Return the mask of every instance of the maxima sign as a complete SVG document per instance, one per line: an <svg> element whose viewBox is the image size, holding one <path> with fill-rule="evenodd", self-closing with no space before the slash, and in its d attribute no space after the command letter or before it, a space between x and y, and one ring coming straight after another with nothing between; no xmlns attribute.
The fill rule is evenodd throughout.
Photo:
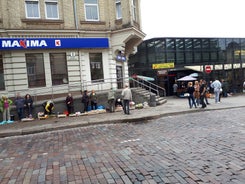
<svg viewBox="0 0 245 184"><path fill-rule="evenodd" d="M34 49L60 49L79 48L83 48L87 49L92 48L108 48L109 46L109 42L108 38L35 38L15 39L11 38L7 39L8 38L1 39L0 37L0 50L13 50Z"/></svg>

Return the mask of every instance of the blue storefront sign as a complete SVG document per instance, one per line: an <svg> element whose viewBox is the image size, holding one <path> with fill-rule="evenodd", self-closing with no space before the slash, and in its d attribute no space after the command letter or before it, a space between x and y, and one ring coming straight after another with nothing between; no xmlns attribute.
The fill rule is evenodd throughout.
<svg viewBox="0 0 245 184"><path fill-rule="evenodd" d="M5 39L0 38L0 50L18 50L39 49L78 49L85 48L83 49L98 48L109 48L109 42L108 38L24 38L20 39L10 38L3 38Z"/></svg>

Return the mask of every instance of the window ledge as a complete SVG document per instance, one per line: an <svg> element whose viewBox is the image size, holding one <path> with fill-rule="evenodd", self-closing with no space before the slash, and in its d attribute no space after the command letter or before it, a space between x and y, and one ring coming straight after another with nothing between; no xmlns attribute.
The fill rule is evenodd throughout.
<svg viewBox="0 0 245 184"><path fill-rule="evenodd" d="M80 24L93 24L100 25L104 25L107 23L103 21L80 21Z"/></svg>
<svg viewBox="0 0 245 184"><path fill-rule="evenodd" d="M22 22L29 24L62 24L65 22L62 20L55 20L51 19L53 20L45 19L21 19Z"/></svg>

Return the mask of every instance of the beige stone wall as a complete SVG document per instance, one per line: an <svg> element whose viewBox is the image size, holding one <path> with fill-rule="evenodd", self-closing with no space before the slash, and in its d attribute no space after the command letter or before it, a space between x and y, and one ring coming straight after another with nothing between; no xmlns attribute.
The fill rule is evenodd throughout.
<svg viewBox="0 0 245 184"><path fill-rule="evenodd" d="M40 14L40 19L27 19L26 17L25 0L0 0L0 28L11 29L25 29L29 30L33 29L50 30L54 29L56 30L61 29L65 30L76 29L75 12L76 12L77 16L77 28L84 31L95 30L105 31L112 30L116 30L140 25L140 17L137 18L137 22L132 21L132 11L131 0L121 0L122 10L122 19L118 20L116 18L116 9L114 0L99 0L99 21L86 21L85 17L84 6L84 0L75 0L76 4L75 6L73 4L73 0L66 0L58 1L59 13L59 20L54 20L46 19L45 14L45 0L39 0ZM140 11L138 9L138 16ZM76 11L73 8L76 7Z"/></svg>
<svg viewBox="0 0 245 184"><path fill-rule="evenodd" d="M121 0L122 10L122 19L116 20L116 8L114 0L98 0L99 4L99 21L86 21L84 10L84 0L58 0L59 14L59 20L54 20L46 19L45 14L45 0L39 0L40 12L40 19L34 19L26 18L25 5L25 0L0 0L0 37L24 38L33 37L42 37L46 38L51 37L61 38L78 37L104 37L109 39L109 49L63 49L62 52L66 52L67 56L67 65L69 80L69 85L76 84L91 80L89 61L88 55L91 51L103 52L103 61L104 79L112 78L116 85L116 67L121 66L123 70L123 77L128 77L128 69L127 62L116 61L117 51L124 51L128 56L134 47L135 47L142 41L145 36L140 27L140 19L136 22L132 20L131 8L131 0ZM43 53L44 57L45 72L46 86L41 90L48 93L52 87L50 64L48 55L50 50L27 50L29 51L22 50L18 51L14 50L2 51L0 49L0 53L3 57L4 74L6 90L0 91L0 95L9 92L13 97L16 91L37 91L41 88L28 89L28 83L25 56L25 52L36 52ZM60 52L60 50L52 50L52 52ZM73 2L77 2L74 7ZM63 86L65 90L68 86ZM73 10L76 6L76 11Z"/></svg>

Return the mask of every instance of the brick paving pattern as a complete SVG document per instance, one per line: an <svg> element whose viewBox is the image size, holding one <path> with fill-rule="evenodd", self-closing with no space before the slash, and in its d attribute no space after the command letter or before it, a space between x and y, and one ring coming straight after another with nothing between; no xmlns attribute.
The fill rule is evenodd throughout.
<svg viewBox="0 0 245 184"><path fill-rule="evenodd" d="M208 183L221 184L228 183L243 184L245 180L245 108L234 108L236 109L206 111L162 117L158 119L144 122L103 125L98 125L29 135L4 138L0 139L0 184L31 183L35 184L62 183L68 183L72 184L79 183L99 183L103 184L110 183L124 183L128 184L133 183L137 184L176 183Z"/></svg>

